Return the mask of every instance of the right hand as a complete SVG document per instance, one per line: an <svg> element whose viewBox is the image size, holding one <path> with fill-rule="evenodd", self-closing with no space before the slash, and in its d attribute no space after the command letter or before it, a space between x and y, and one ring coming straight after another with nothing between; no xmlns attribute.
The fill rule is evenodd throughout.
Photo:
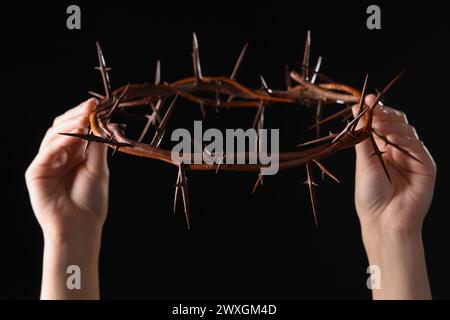
<svg viewBox="0 0 450 320"><path fill-rule="evenodd" d="M90 143L86 158L83 158L84 142L77 138L60 135L59 133L83 133L88 123L88 116L98 103L96 99L90 99L54 119L53 125L47 132L43 140L38 153L28 168L25 175L31 203L37 219L43 231L45 240L52 239L65 240L69 239L84 240L98 239L107 214L108 202L109 174L107 162L107 146L99 143Z"/></svg>

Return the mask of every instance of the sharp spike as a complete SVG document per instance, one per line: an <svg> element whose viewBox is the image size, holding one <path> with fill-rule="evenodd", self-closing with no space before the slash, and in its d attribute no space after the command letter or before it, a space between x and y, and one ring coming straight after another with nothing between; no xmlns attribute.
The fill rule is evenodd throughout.
<svg viewBox="0 0 450 320"><path fill-rule="evenodd" d="M385 163L382 157L382 154L384 153L380 152L380 151L372 134L369 135L374 151L374 153L377 157L390 183L392 183L392 181L389 173Z"/></svg>
<svg viewBox="0 0 450 320"><path fill-rule="evenodd" d="M223 158L219 156L219 163L217 165L216 169L215 174L217 174L221 165L223 161Z"/></svg>
<svg viewBox="0 0 450 320"><path fill-rule="evenodd" d="M304 78L307 80L309 80L309 67L310 55L311 39L311 35L310 30L308 30L306 39L305 44L303 60L303 66L305 66L305 67L303 71Z"/></svg>
<svg viewBox="0 0 450 320"><path fill-rule="evenodd" d="M318 60L317 61L316 66L315 66L313 75L311 79L311 83L314 84L317 78L318 73L320 69L322 61L322 56L319 56Z"/></svg>
<svg viewBox="0 0 450 320"><path fill-rule="evenodd" d="M260 75L260 80L263 88L270 96L272 93L272 91L268 86L265 80L262 75Z"/></svg>
<svg viewBox="0 0 450 320"><path fill-rule="evenodd" d="M337 135L333 133L331 133L327 136L326 136L310 141L298 145L296 146L301 147L311 145L316 143L325 142L334 139Z"/></svg>
<svg viewBox="0 0 450 320"><path fill-rule="evenodd" d="M95 68L100 71L101 74L104 87L105 93L106 98L109 98L111 94L110 90L111 90L110 82L108 72L112 69L107 67L106 68L106 64L104 56L100 45L99 42L96 42L97 52L98 54L99 66Z"/></svg>
<svg viewBox="0 0 450 320"><path fill-rule="evenodd" d="M161 69L160 60L157 60L155 76L155 85L159 85L161 81Z"/></svg>
<svg viewBox="0 0 450 320"><path fill-rule="evenodd" d="M160 109L162 103L162 99L159 99L157 102L156 106L152 103L150 103L150 105L152 109L154 116L155 114L154 119L156 119L158 123L161 123L161 117L159 113L159 109Z"/></svg>
<svg viewBox="0 0 450 320"><path fill-rule="evenodd" d="M202 79L202 75L200 62L199 51L197 36L196 35L194 31L193 36L193 50L192 54L194 70L194 74L197 80L198 80Z"/></svg>
<svg viewBox="0 0 450 320"><path fill-rule="evenodd" d="M90 141L85 141L85 145L84 146L82 159L85 159L87 155L88 150L90 143ZM88 135L91 135L92 131L91 128L89 128L88 133Z"/></svg>
<svg viewBox="0 0 450 320"><path fill-rule="evenodd" d="M254 119L253 123L252 128L257 129L258 122L261 120L261 115L262 117L264 106L264 102L262 101L260 101L260 103L258 107L257 112Z"/></svg>
<svg viewBox="0 0 450 320"><path fill-rule="evenodd" d="M242 63L243 59L244 58L248 47L248 43L246 43L243 48L234 67L230 77L233 80L235 80L236 77Z"/></svg>
<svg viewBox="0 0 450 320"><path fill-rule="evenodd" d="M204 119L206 118L206 111L203 104L204 103L200 103L200 109L203 120Z"/></svg>
<svg viewBox="0 0 450 320"><path fill-rule="evenodd" d="M328 117L327 117L311 126L307 129L312 129L320 125L324 124L328 122L336 119L346 115L350 113L351 114L352 107L346 107L338 112Z"/></svg>
<svg viewBox="0 0 450 320"><path fill-rule="evenodd" d="M288 90L291 89L292 85L290 74L290 71L288 65L286 65L284 66L285 70L285 83L286 87Z"/></svg>
<svg viewBox="0 0 450 320"><path fill-rule="evenodd" d="M129 84L127 84L127 85L123 91L120 95L116 100L113 106L109 112L107 116L107 117L109 120L117 108L124 97L129 87Z"/></svg>
<svg viewBox="0 0 450 320"><path fill-rule="evenodd" d="M89 94L99 99L103 99L106 97L93 91L88 91L88 95Z"/></svg>
<svg viewBox="0 0 450 320"><path fill-rule="evenodd" d="M354 122L354 121L359 119L360 117L356 118L352 121L353 122L348 123L344 129L332 140L332 143L336 142L338 140L343 136L348 133L349 133L350 129L350 128Z"/></svg>
<svg viewBox="0 0 450 320"><path fill-rule="evenodd" d="M381 100L387 92L398 80L403 74L405 70L403 70L386 85L380 93L378 93L375 100L371 106L360 113L360 115L366 113L364 112L370 111L369 116L370 117L368 123L367 121L367 126L371 126L372 116L372 111Z"/></svg>
<svg viewBox="0 0 450 320"><path fill-rule="evenodd" d="M147 117L147 121L141 134L138 140L136 140L140 143L142 142L151 125L153 121L152 117L149 115L144 115Z"/></svg>
<svg viewBox="0 0 450 320"><path fill-rule="evenodd" d="M384 136L380 135L374 131L372 131L375 135L384 141L386 145L389 145L406 155L416 161L422 164L423 165L424 163L419 159L413 155L408 151L400 146L390 141Z"/></svg>
<svg viewBox="0 0 450 320"><path fill-rule="evenodd" d="M188 193L188 188L187 183L186 174L183 163L180 163L179 167L180 181L182 194L184 209L185 216L188 229L190 229L190 209Z"/></svg>
<svg viewBox="0 0 450 320"><path fill-rule="evenodd" d="M314 163L319 167L322 172L322 180L324 174L328 175L328 176L338 183L340 183L340 181L335 175L330 172L330 170L317 160L313 160Z"/></svg>
<svg viewBox="0 0 450 320"><path fill-rule="evenodd" d="M133 147L133 144L120 142L117 141L112 139L108 139L90 134L84 134L64 133L59 133L59 134L68 136L81 139L87 141L101 143L109 144L114 146L123 147Z"/></svg>
<svg viewBox="0 0 450 320"><path fill-rule="evenodd" d="M322 102L320 99L317 104L316 117L315 116L316 122L316 138L320 138L320 124L317 124L321 121L322 115Z"/></svg>
<svg viewBox="0 0 450 320"><path fill-rule="evenodd" d="M173 206L173 211L175 214L178 201L179 196L179 192L181 185L181 177L180 170L179 170L177 175L177 179L175 187L175 192Z"/></svg>
<svg viewBox="0 0 450 320"><path fill-rule="evenodd" d="M252 193L253 195L258 187L263 185L263 181L265 177L265 176L260 173L259 172L258 178L252 190Z"/></svg>
<svg viewBox="0 0 450 320"><path fill-rule="evenodd" d="M216 98L216 111L217 113L219 109L218 109L221 103L220 95L221 81L216 81L215 100Z"/></svg>
<svg viewBox="0 0 450 320"><path fill-rule="evenodd" d="M367 73L364 81L363 88L361 92L361 95L358 107L358 115L362 113L364 105L364 101L365 95L368 79L368 75ZM358 124L359 118L352 124L350 130L354 130Z"/></svg>
<svg viewBox="0 0 450 320"><path fill-rule="evenodd" d="M169 119L173 111L176 102L178 97L178 93L173 100L171 104L167 110L161 122L158 127L154 136L150 144L150 146L154 147L158 147L162 139L165 132L165 129L167 125Z"/></svg>
<svg viewBox="0 0 450 320"><path fill-rule="evenodd" d="M306 185L307 183L310 195L310 199L314 217L315 225L318 226L318 222L317 213L318 213L317 206L317 201L314 186L318 186L313 181L313 172L312 168L311 163L309 160L306 164L307 178Z"/></svg>

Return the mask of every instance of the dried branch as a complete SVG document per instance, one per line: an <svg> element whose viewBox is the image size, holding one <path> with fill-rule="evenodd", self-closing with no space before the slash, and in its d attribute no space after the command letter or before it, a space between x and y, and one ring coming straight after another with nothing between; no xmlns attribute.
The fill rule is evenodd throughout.
<svg viewBox="0 0 450 320"><path fill-rule="evenodd" d="M258 173L258 177L252 193L263 183L264 177L260 171L267 165L226 163L224 155L215 154L217 166L212 166L205 163L185 163L172 160L170 151L159 146L178 97L199 105L203 118L207 115L204 107L225 108L258 108L252 126L257 129L263 127L264 108L285 104L293 106L300 104L316 108L315 123L311 128L316 128L316 139L300 144L303 150L278 153L278 170L283 170L306 166L308 187L315 223L318 224L315 185L312 164L316 164L322 172L322 176L327 175L338 183L340 181L320 162L335 153L354 146L369 138L374 148L374 153L382 165L386 175L390 179L389 173L374 139L374 134L391 146L415 160L421 162L406 150L373 131L372 126L373 110L400 76L396 76L377 96L374 103L370 106L363 104L367 89L367 75L361 91L352 87L338 83L319 72L322 62L320 56L314 68L310 68L311 37L309 30L306 39L303 60L300 73L285 66L285 80L287 90L277 90L269 88L264 78L260 75L261 89L251 89L235 80L247 49L247 43L243 48L229 77L212 77L203 75L200 62L198 41L194 32L192 53L194 77L179 80L172 83L161 82L161 69L159 60L157 63L154 83L140 84L131 84L111 91L108 70L100 45L97 43L99 65L96 69L100 71L105 92L105 96L94 92L89 92L100 99L98 106L90 113L90 127L89 134L65 134L90 142L104 143L121 152L137 156L160 160L178 167L178 173L174 201L174 212L181 191L187 224L190 228L189 204L186 171L216 171L220 170ZM153 114L147 116L147 122L138 140L134 141L125 136L122 124L109 123L114 112L143 105L150 105ZM337 134L331 132L328 136L320 137L320 126L337 119L345 118L349 120L345 128ZM322 114L324 108L330 104L342 104L346 105L343 109L323 119ZM151 125L159 124L149 145L142 142ZM169 98L174 98L162 119L160 114L164 101ZM357 115L350 121L352 110L351 104L359 103ZM199 150L185 156L189 159L193 159ZM356 129L360 119L364 119L364 125ZM252 153L244 153L245 159L249 159ZM213 94L213 99L204 96L208 93ZM220 97L228 97L223 101Z"/></svg>

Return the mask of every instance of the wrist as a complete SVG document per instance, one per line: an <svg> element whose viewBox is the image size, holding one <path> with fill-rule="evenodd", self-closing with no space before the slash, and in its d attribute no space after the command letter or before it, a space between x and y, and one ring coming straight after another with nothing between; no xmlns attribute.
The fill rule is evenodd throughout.
<svg viewBox="0 0 450 320"><path fill-rule="evenodd" d="M372 292L374 299L427 299L431 298L424 252L421 233L419 230L411 231L399 230L395 228L388 228L378 229L363 229L362 234L364 244L368 259L369 265L377 267L381 279L379 288L373 288Z"/></svg>
<svg viewBox="0 0 450 320"><path fill-rule="evenodd" d="M362 233L363 243L369 258L380 258L385 257L391 253L394 254L407 248L411 249L416 249L418 250L423 248L421 230L409 230L407 231L394 228L380 228L362 228Z"/></svg>
<svg viewBox="0 0 450 320"><path fill-rule="evenodd" d="M51 249L52 252L63 252L70 253L74 255L78 254L89 255L98 255L100 250L101 240L101 230L93 232L74 234L71 233L62 235L60 234L56 235L51 233L44 232L44 245L46 249Z"/></svg>
<svg viewBox="0 0 450 320"><path fill-rule="evenodd" d="M44 240L45 244L44 248L41 299L99 299L99 290L98 269L101 239L101 233L79 237L57 236L44 234ZM68 285L69 277L75 274L79 282L79 287L71 288ZM76 282L74 277L72 280Z"/></svg>

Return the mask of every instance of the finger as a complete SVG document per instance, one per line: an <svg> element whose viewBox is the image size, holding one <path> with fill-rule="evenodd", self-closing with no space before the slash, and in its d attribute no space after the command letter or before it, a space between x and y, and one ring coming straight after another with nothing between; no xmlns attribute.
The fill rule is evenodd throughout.
<svg viewBox="0 0 450 320"><path fill-rule="evenodd" d="M91 112L98 103L98 99L92 98L85 101L76 107L73 108L67 111L63 114L59 116L54 119L53 126L54 126L68 119L79 116L79 115L88 114Z"/></svg>
<svg viewBox="0 0 450 320"><path fill-rule="evenodd" d="M78 138L60 135L43 147L38 153L30 165L27 171L27 178L33 178L37 176L41 177L53 174L57 170L65 166L68 160L68 155L66 151L69 147L80 142ZM82 129L80 128L76 128L71 131L71 133L81 133Z"/></svg>
<svg viewBox="0 0 450 320"><path fill-rule="evenodd" d="M87 154L86 165L87 169L92 175L103 176L108 176L107 152L108 146L105 144L92 142L94 143L90 143Z"/></svg>
<svg viewBox="0 0 450 320"><path fill-rule="evenodd" d="M408 124L408 120L406 114L403 112L388 106L380 106L376 108L375 107L373 115L374 121L393 121Z"/></svg>
<svg viewBox="0 0 450 320"><path fill-rule="evenodd" d="M417 139L419 139L417 132L413 126L405 123L392 121L374 121L373 126L374 131L378 134L385 136L391 134L397 134L401 136Z"/></svg>
<svg viewBox="0 0 450 320"><path fill-rule="evenodd" d="M396 133L390 133L386 138L391 142L399 146L410 153L415 157L423 163L421 164L415 160L405 154L401 151L392 146L388 145L396 158L403 160L407 158L409 163L415 166L415 167L419 172L430 174L434 172L436 168L436 165L429 151L425 145L421 140L414 138L403 136ZM399 163L403 163L401 160Z"/></svg>
<svg viewBox="0 0 450 320"><path fill-rule="evenodd" d="M373 149L372 148L370 141L370 139L366 139L355 146L357 161L366 160L370 160L370 153L371 155ZM352 106L352 111L355 118L358 115L359 109L359 104L356 104ZM367 104L368 102L373 103L375 96L373 95L368 95L365 99L365 103ZM364 117L358 121L358 123L356 129L361 129L365 124Z"/></svg>
<svg viewBox="0 0 450 320"><path fill-rule="evenodd" d="M87 115L80 115L77 117L71 118L61 122L53 127L49 128L46 133L41 143L40 150L50 143L55 139L61 137L60 133L70 132L75 129L79 129L84 130L87 125L89 120Z"/></svg>

